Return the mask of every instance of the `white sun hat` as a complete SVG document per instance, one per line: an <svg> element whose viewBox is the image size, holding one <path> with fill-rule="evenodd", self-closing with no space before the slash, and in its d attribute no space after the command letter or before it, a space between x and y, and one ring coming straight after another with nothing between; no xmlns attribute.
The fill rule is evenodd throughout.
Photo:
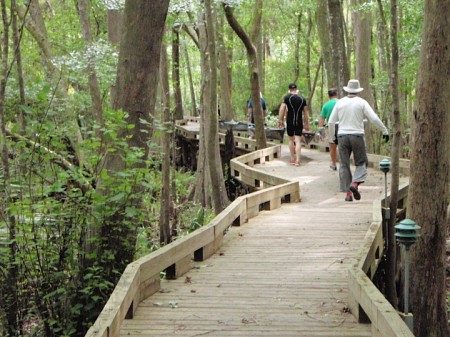
<svg viewBox="0 0 450 337"><path fill-rule="evenodd" d="M343 87L344 90L349 93L358 93L364 90L364 88L361 88L360 85L359 80L351 79L353 80L349 80L348 85Z"/></svg>

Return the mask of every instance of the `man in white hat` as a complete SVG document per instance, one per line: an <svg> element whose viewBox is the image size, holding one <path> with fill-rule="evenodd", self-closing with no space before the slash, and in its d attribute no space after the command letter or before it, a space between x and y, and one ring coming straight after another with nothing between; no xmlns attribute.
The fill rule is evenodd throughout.
<svg viewBox="0 0 450 337"><path fill-rule="evenodd" d="M364 135L364 119L366 118L377 126L382 132L384 141L389 141L389 131L367 102L357 95L363 91L358 80L352 79L343 88L348 94L337 102L333 109L329 119L330 135L335 135L335 124L339 123L337 138L333 141L339 145L339 154L340 166L339 170L340 182L340 191L346 193L345 201L353 201L353 196L356 200L360 200L361 196L358 189L359 185L364 182L367 176L367 156ZM353 155L356 168L353 177L350 168L350 157L353 152Z"/></svg>

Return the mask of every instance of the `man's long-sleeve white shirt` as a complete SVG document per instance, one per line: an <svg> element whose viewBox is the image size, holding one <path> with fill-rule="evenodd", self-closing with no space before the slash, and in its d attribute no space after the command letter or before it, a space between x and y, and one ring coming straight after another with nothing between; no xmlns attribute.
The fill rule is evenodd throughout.
<svg viewBox="0 0 450 337"><path fill-rule="evenodd" d="M357 96L352 96L350 97L346 96L339 100L335 105L333 109L328 122L330 129L330 134L335 135L335 124L339 122L338 135L359 134L364 134L364 119L366 118L372 122L382 131L383 135L387 135L388 131L386 127L370 106L367 101Z"/></svg>

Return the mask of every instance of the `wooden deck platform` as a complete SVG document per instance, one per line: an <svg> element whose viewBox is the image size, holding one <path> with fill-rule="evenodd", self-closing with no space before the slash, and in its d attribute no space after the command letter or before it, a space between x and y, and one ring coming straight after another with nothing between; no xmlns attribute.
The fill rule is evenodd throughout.
<svg viewBox="0 0 450 337"><path fill-rule="evenodd" d="M360 189L362 197L361 201L345 202L343 193L338 192L338 172L329 170L329 154L313 150L303 150L302 163L300 167L289 165L287 148L283 146L281 159L258 165L258 169L298 181L301 185L301 203L283 204L281 208L270 211L264 211L241 226L230 228L225 236L223 245L217 253L205 261L196 263L193 269L177 280L162 280L160 291L140 303L133 319L124 321L120 336L239 336L304 337L323 336L371 336L371 324L358 324L348 309L347 303L348 287L348 270L372 220L372 201L384 194L384 177L381 172L371 169L366 183Z"/></svg>

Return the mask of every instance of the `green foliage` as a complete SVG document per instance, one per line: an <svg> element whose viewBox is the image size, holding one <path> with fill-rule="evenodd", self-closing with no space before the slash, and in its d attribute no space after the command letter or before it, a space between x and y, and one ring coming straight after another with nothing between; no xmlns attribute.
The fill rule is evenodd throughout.
<svg viewBox="0 0 450 337"><path fill-rule="evenodd" d="M188 228L188 232L192 232L201 227L205 224L205 212L204 208L199 208L195 218L193 218Z"/></svg>

